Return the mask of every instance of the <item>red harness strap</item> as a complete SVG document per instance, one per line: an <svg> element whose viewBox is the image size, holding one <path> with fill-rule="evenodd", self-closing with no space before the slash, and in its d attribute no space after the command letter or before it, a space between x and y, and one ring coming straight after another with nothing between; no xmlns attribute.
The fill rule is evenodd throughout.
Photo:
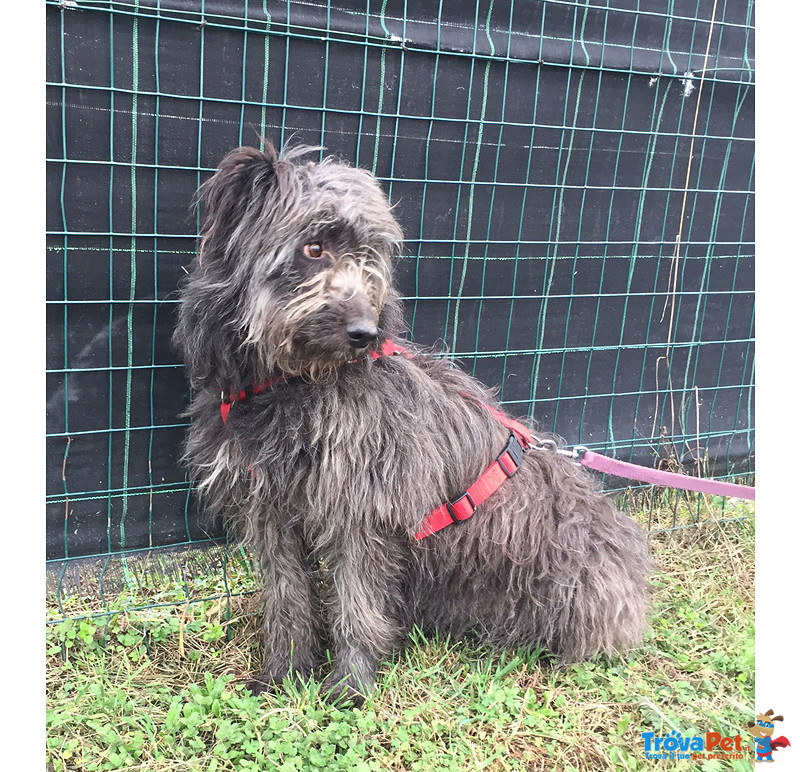
<svg viewBox="0 0 800 772"><path fill-rule="evenodd" d="M232 406L236 403L244 400L251 396L256 395L264 391L271 386L285 379L282 375L276 376L257 386L252 386L244 388L236 395L230 394L226 397L224 393L221 396L220 411L223 423L226 423Z"/></svg>
<svg viewBox="0 0 800 772"><path fill-rule="evenodd" d="M508 442L502 452L464 493L432 510L426 517L421 528L415 535L415 540L420 540L452 524L464 521L472 516L478 506L484 502L509 478L515 473L521 464L524 450L529 444L512 429Z"/></svg>
<svg viewBox="0 0 800 772"><path fill-rule="evenodd" d="M276 375L260 385L252 385L243 389L235 395L230 393L226 396L224 391L221 396L220 411L223 423L226 423L231 409L234 404L264 391L268 388L286 379L285 375ZM370 352L372 358L377 359L383 356L389 356L401 354L410 358L410 354L407 350L390 340L386 340L382 345L380 351L374 351Z"/></svg>
<svg viewBox="0 0 800 772"><path fill-rule="evenodd" d="M421 528L415 535L415 540L420 540L454 523L462 522L472 516L478 506L484 502L509 478L515 473L521 464L524 450L536 442L529 429L492 406L479 402L477 403L494 416L496 420L510 431L509 440L499 455L464 493L432 510L425 518ZM223 423L227 421L231 408L235 403L262 392L286 378L280 374L259 385L245 388L235 395L222 396L220 410ZM412 356L407 350L390 340L385 340L379 351L370 352L373 359L395 355ZM471 395L464 393L464 397L472 399Z"/></svg>

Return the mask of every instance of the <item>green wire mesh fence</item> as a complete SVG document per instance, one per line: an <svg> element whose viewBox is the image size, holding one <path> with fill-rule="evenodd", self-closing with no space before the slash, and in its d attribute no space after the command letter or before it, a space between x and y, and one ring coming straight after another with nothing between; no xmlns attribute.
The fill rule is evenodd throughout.
<svg viewBox="0 0 800 772"><path fill-rule="evenodd" d="M47 2L48 386L47 553L55 619L76 614L63 600L72 593L108 597L143 586L178 585L188 598L189 575L249 576L245 558L196 524L191 484L179 462L187 388L170 341L178 282L196 247L197 219L190 209L192 194L230 148L263 141L316 143L375 173L384 183L408 239L399 272L411 339L442 348L499 393L510 414L533 417L541 429L620 458L707 475L745 477L753 473L753 6L745 0L643 2L478 0L472 5L399 1L328 3L209 0Z"/></svg>

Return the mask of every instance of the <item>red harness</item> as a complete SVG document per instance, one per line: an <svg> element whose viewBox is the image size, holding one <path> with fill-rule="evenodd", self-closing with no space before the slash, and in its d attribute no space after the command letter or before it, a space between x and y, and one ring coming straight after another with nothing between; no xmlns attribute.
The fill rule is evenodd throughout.
<svg viewBox="0 0 800 772"><path fill-rule="evenodd" d="M528 428L491 406L479 403L486 410L500 423L510 431L509 440L500 454L465 492L434 509L425 518L421 528L414 537L420 540L452 524L462 522L472 516L478 506L484 502L509 478L515 473L521 464L524 450L536 443ZM286 376L276 376L261 384L245 388L235 395L222 396L220 407L222 422L226 423L231 409L234 404L255 395L284 380ZM383 343L380 352L370 352L373 359L395 355L412 356L408 351L388 339Z"/></svg>

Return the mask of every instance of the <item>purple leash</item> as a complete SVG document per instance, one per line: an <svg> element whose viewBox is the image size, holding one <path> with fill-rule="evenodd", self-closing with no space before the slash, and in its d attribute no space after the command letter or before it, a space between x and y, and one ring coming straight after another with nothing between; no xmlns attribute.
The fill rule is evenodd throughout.
<svg viewBox="0 0 800 772"><path fill-rule="evenodd" d="M755 491L754 487L652 469L614 459L591 451L583 447L576 447L571 450L565 449L555 450L558 454L567 456L588 468L604 473L665 487L669 487L728 497L755 500ZM542 441L542 446L555 449L553 441Z"/></svg>

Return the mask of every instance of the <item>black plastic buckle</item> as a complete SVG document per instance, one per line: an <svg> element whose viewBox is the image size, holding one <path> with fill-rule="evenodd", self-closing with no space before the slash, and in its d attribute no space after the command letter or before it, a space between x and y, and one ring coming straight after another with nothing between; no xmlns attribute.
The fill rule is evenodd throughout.
<svg viewBox="0 0 800 772"><path fill-rule="evenodd" d="M457 498L446 503L446 507L452 519L452 524L459 523L470 518L474 513L476 509L476 505L468 492L466 492ZM464 518L457 518L453 507L466 498L472 510Z"/></svg>
<svg viewBox="0 0 800 772"><path fill-rule="evenodd" d="M517 470L521 465L524 449L515 434L511 432L509 439L505 447L501 453L496 459L503 472L510 478ZM514 469L509 471L501 458L508 453L515 465Z"/></svg>

